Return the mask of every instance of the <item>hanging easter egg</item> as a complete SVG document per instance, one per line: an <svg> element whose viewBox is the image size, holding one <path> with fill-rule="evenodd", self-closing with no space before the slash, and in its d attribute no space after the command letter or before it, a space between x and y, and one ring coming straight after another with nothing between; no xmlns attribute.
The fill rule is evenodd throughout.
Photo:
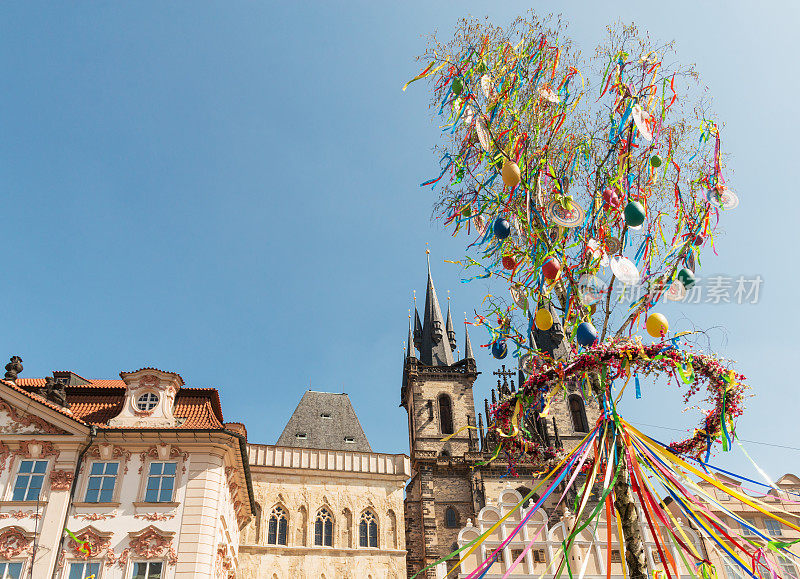
<svg viewBox="0 0 800 579"><path fill-rule="evenodd" d="M459 76L453 79L451 86L452 93L457 96L461 94L463 90L463 81Z"/></svg>
<svg viewBox="0 0 800 579"><path fill-rule="evenodd" d="M680 281L683 286L688 289L695 283L695 276L691 269L683 268L678 272L677 276L677 280Z"/></svg>
<svg viewBox="0 0 800 579"><path fill-rule="evenodd" d="M556 224L563 227L576 227L582 224L585 217L585 213L582 207L575 202L570 200L564 204L568 206L565 207L558 201L554 200L548 205L547 214L551 221Z"/></svg>
<svg viewBox="0 0 800 579"><path fill-rule="evenodd" d="M624 216L626 224L631 227L636 227L642 224L645 219L645 211L643 206L638 201L630 201L625 207L624 212Z"/></svg>
<svg viewBox="0 0 800 579"><path fill-rule="evenodd" d="M519 167L515 162L505 159L502 166L502 177L504 184L510 187L515 187L521 182L521 175Z"/></svg>
<svg viewBox="0 0 800 579"><path fill-rule="evenodd" d="M704 242L704 238L701 234L696 234L692 240L692 244L696 246L701 246Z"/></svg>
<svg viewBox="0 0 800 579"><path fill-rule="evenodd" d="M542 272L545 278L550 280L554 280L558 276L561 266L560 261L553 256L546 258L542 266Z"/></svg>
<svg viewBox="0 0 800 579"><path fill-rule="evenodd" d="M486 73L488 69L487 65L485 61L481 60L478 64L476 68L477 72L481 74L485 74Z"/></svg>
<svg viewBox="0 0 800 579"><path fill-rule="evenodd" d="M589 322L583 322L577 326L576 339L581 346L588 347L594 344L597 339L597 332L593 325Z"/></svg>
<svg viewBox="0 0 800 579"><path fill-rule="evenodd" d="M662 164L662 160L659 155L655 154L650 158L650 165L654 168L659 168Z"/></svg>
<svg viewBox="0 0 800 579"><path fill-rule="evenodd" d="M536 326L539 330L546 331L552 327L554 322L553 317L549 310L543 308L536 311L534 318L534 322Z"/></svg>
<svg viewBox="0 0 800 579"><path fill-rule="evenodd" d="M528 302L526 290L524 286L517 284L510 286L509 291L513 300L518 307L524 311L527 311L528 307Z"/></svg>
<svg viewBox="0 0 800 579"><path fill-rule="evenodd" d="M640 278L640 274L634 263L627 258L620 256L614 256L610 262L610 267L616 278L626 285L635 285L639 283Z"/></svg>
<svg viewBox="0 0 800 579"><path fill-rule="evenodd" d="M646 319L646 327L647 331L652 337L661 338L665 336L669 328L668 322L665 316L659 313L653 313Z"/></svg>
<svg viewBox="0 0 800 579"><path fill-rule="evenodd" d="M707 190L707 198L710 204L716 207L727 210L736 208L739 204L739 200L737 196L734 192L723 185Z"/></svg>
<svg viewBox="0 0 800 579"><path fill-rule="evenodd" d="M495 358L500 359L505 358L508 352L507 346L504 340L496 340L492 345L492 354Z"/></svg>
<svg viewBox="0 0 800 579"><path fill-rule="evenodd" d="M498 217L495 221L493 225L493 231L495 236L499 239L503 239L507 238L510 234L511 230L509 222L503 217Z"/></svg>
<svg viewBox="0 0 800 579"><path fill-rule="evenodd" d="M622 200L618 190L613 187L607 187L602 193L602 197L604 202L608 205L613 208L618 208L621 204Z"/></svg>
<svg viewBox="0 0 800 579"><path fill-rule="evenodd" d="M622 249L622 245L619 239L612 237L607 237L604 241L607 252L610 255L614 255L620 253Z"/></svg>
<svg viewBox="0 0 800 579"><path fill-rule="evenodd" d="M461 211L461 215L465 217L470 217L471 213L471 206L467 205L463 207Z"/></svg>
<svg viewBox="0 0 800 579"><path fill-rule="evenodd" d="M480 144L484 151L489 152L491 149L491 141L486 122L485 118L479 118L475 124L475 128Z"/></svg>
<svg viewBox="0 0 800 579"><path fill-rule="evenodd" d="M686 297L687 293L686 289L680 281L674 280L668 289L665 293L667 300L674 301L682 301Z"/></svg>
<svg viewBox="0 0 800 579"><path fill-rule="evenodd" d="M551 103L556 104L560 102L559 96L548 86L550 85L546 85L538 89L539 96L543 99Z"/></svg>
<svg viewBox="0 0 800 579"><path fill-rule="evenodd" d="M579 298L582 303L587 306L594 305L602 299L607 289L607 284L601 279L593 275L583 274L578 282L579 292Z"/></svg>
<svg viewBox="0 0 800 579"><path fill-rule="evenodd" d="M514 257L510 255L505 255L502 259L502 264L505 269L513 271L516 267L517 263Z"/></svg>
<svg viewBox="0 0 800 579"><path fill-rule="evenodd" d="M490 101L496 95L494 89L494 84L491 78L488 74L484 74L480 80L480 86L485 98Z"/></svg>
<svg viewBox="0 0 800 579"><path fill-rule="evenodd" d="M635 105L632 109L631 114L635 125L640 134L645 140L650 141L652 140L652 129L654 125L654 117L639 105Z"/></svg>

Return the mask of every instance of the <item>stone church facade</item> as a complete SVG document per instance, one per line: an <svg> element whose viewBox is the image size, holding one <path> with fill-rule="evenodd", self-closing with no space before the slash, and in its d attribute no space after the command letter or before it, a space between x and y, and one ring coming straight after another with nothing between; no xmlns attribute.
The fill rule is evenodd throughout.
<svg viewBox="0 0 800 579"><path fill-rule="evenodd" d="M459 533L468 520L476 520L476 516L487 504L487 497L496 497L509 483L508 464L501 455L487 465L497 446L496 435L484 431L484 416L490 416L490 400L484 400L484 414L476 413L473 386L479 374L469 336L465 329L464 358L455 361L456 337L449 304L446 319L442 314L429 267L424 311L421 319L417 310L409 328L408 347L403 370L400 405L407 411L412 476L406 487L405 517L408 577L413 575L458 548ZM526 428L553 450L573 448L589 431L589 425L595 423L600 413L598 404L585 404L578 384L572 383L550 400L549 410L535 417L526 418ZM534 329L529 336L530 345L544 350L556 357L563 355L566 347L561 326L557 321L549 331L543 332ZM513 465L519 477L512 479L519 492L528 493L528 485L537 483L543 464L532 462ZM506 372L503 366L497 388L491 391L492 405L515 392L513 372ZM458 559L426 571L427 578L442 577ZM558 517L551 505L545 504L551 516ZM520 371L517 376L519 384L524 379Z"/></svg>

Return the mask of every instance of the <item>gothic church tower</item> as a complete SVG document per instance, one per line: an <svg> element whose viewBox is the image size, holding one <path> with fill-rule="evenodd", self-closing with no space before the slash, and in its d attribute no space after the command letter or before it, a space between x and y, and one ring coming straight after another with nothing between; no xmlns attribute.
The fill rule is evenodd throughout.
<svg viewBox="0 0 800 579"><path fill-rule="evenodd" d="M415 307L414 320L409 325L408 348L404 363L401 403L408 413L412 478L407 486L405 506L407 557L409 576L452 551L460 529L481 507L476 498L479 485L470 467L482 459L477 435L472 387L478 375L469 336L465 333L464 358L454 362L456 340L449 303L446 322L443 318L429 266L425 304L422 321ZM426 576L436 577L431 569Z"/></svg>

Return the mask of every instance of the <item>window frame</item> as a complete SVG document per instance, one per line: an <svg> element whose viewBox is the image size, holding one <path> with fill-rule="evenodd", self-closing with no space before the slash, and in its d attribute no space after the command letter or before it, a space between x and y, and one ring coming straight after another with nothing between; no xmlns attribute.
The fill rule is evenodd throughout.
<svg viewBox="0 0 800 579"><path fill-rule="evenodd" d="M458 512L455 508L451 506L447 506L445 510L445 528L456 529L459 527L459 520L460 518ZM450 519L450 515L452 512L452 522Z"/></svg>
<svg viewBox="0 0 800 579"><path fill-rule="evenodd" d="M568 409L574 432L581 433L586 433L590 432L589 423L584 400L579 394L570 394L567 399ZM581 424L579 425L576 424L575 409L573 409L573 400L579 405L578 411Z"/></svg>
<svg viewBox="0 0 800 579"><path fill-rule="evenodd" d="M69 579L71 574L72 565L83 565L83 573L80 578L83 579L88 576L86 573L86 565L98 565L98 571L96 575L96 579L101 579L103 576L103 560L91 559L86 560L78 559L69 559L65 562L64 569L63 579Z"/></svg>
<svg viewBox="0 0 800 579"><path fill-rule="evenodd" d="M161 397L159 393L155 391L151 390L147 390L138 394L133 400L133 405L136 412L141 413L147 413L149 414L155 411L161 401ZM146 409L140 408L139 403L145 396L149 397L153 396L155 397L155 401L148 399L148 403L153 402L152 406Z"/></svg>
<svg viewBox="0 0 800 579"><path fill-rule="evenodd" d="M442 392L437 397L437 408L439 416L439 429L441 434L446 435L454 434L455 430L455 424L452 398L449 394ZM445 413L443 402L446 402L447 409Z"/></svg>
<svg viewBox="0 0 800 579"><path fill-rule="evenodd" d="M783 530L782 526L779 522L774 520L770 518L764 518L764 521L766 532L765 534L772 537L779 537L783 536Z"/></svg>
<svg viewBox="0 0 800 579"><path fill-rule="evenodd" d="M83 497L83 503L94 505L108 505L117 503L118 501L120 486L120 477L122 469L122 464L120 460L106 460L96 459L89 462L82 478L81 487L81 492L78 496ZM108 464L111 463L117 463L117 472L114 476L114 484L111 501L101 501L93 502L86 500L89 487L89 481L92 476L98 476L107 477L111 475L92 475L91 472L94 465L100 463ZM98 494L98 499L100 498L100 494Z"/></svg>
<svg viewBox="0 0 800 579"><path fill-rule="evenodd" d="M27 559L12 559L0 561L0 572L4 573L7 571L8 565L17 564L21 565L20 569L19 578L21 579L25 577L26 571L26 567ZM5 568L2 566L5 565Z"/></svg>
<svg viewBox="0 0 800 579"><path fill-rule="evenodd" d="M276 503L270 510L266 520L266 545L272 546L289 547L289 510L281 503ZM270 524L276 510L280 510L282 512L282 516L277 517L275 532L275 543L270 543ZM280 543L280 524L281 520L285 521L286 536L285 537L285 543Z"/></svg>
<svg viewBox="0 0 800 579"><path fill-rule="evenodd" d="M165 505L176 502L179 486L180 488L180 476L179 461L175 460L159 460L155 459L146 462L143 470L146 474L142 477L140 494L141 502L151 505L155 505L160 504ZM153 502L147 500L147 494L151 473L152 465L157 463L166 464L175 464L175 469L173 487L170 501L159 501ZM161 491L161 487L159 487L159 496ZM157 476L163 477L163 469L162 474Z"/></svg>
<svg viewBox="0 0 800 579"><path fill-rule="evenodd" d="M17 462L17 464L12 466L14 474L10 479L7 491L6 500L10 502L17 502L21 503L28 502L44 502L48 497L48 488L46 482L49 473L51 469L51 461L46 458L32 458L21 456ZM14 492L17 486L17 480L20 475L20 469L25 461L33 462L35 470L35 464L41 462L45 462L45 469L43 473L23 473L23 475L35 474L37 476L42 475L42 483L39 492L38 497L34 499L23 498L18 500L14 498ZM30 479L26 488L26 496L30 488Z"/></svg>
<svg viewBox="0 0 800 579"><path fill-rule="evenodd" d="M371 548L380 549L380 528L377 515L372 509L365 509L361 514L359 518L359 548ZM366 541L366 545L363 545L361 529L363 523L366 523L366 533L365 537ZM372 537L371 528L371 524L375 524L375 545L370 545Z"/></svg>
<svg viewBox="0 0 800 579"><path fill-rule="evenodd" d="M160 575L160 579L165 579L167 567L166 561L163 559L131 559L129 571L125 573L125 578L133 579L135 577L134 572L136 564L147 564L148 566L146 572L145 579L150 579L150 570L149 568L150 564L157 563L161 565Z"/></svg>
<svg viewBox="0 0 800 579"><path fill-rule="evenodd" d="M326 506L324 506L318 510L314 520L314 547L323 547L330 548L334 547L334 539L333 541L335 523L331 509ZM317 541L317 529L320 522L322 525L319 544ZM328 536L327 530L330 530L330 535ZM327 515L327 517L323 517L322 515Z"/></svg>

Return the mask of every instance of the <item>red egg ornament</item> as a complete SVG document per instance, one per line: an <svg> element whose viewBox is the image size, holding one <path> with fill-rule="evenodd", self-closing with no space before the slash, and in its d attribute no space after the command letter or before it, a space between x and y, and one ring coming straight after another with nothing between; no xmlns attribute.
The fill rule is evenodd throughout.
<svg viewBox="0 0 800 579"><path fill-rule="evenodd" d="M502 257L502 264L505 269L514 271L513 270L517 267L517 263L513 256L507 255Z"/></svg>
<svg viewBox="0 0 800 579"><path fill-rule="evenodd" d="M611 207L615 208L619 208L621 204L622 200L617 189L613 187L608 187L602 192L602 197L605 203Z"/></svg>
<svg viewBox="0 0 800 579"><path fill-rule="evenodd" d="M545 260L542 266L542 272L545 278L550 280L554 280L558 275L561 268L560 262L554 257L550 257Z"/></svg>

